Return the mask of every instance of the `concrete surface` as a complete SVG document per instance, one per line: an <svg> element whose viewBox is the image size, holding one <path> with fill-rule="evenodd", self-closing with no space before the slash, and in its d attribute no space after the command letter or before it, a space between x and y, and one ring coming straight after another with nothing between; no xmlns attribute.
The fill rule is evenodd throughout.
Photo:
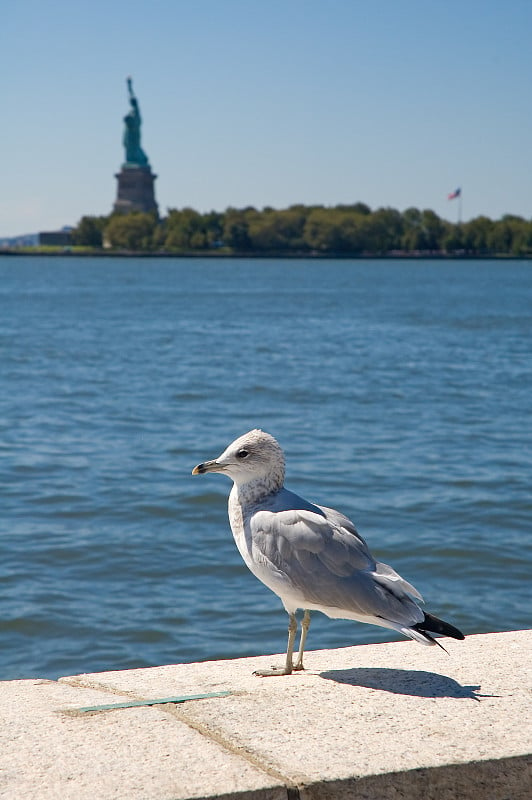
<svg viewBox="0 0 532 800"><path fill-rule="evenodd" d="M0 683L0 798L14 800L189 800L193 798L234 798L240 800L400 800L528 800L532 796L530 675L532 630L470 636L463 642L445 641L449 655L437 648L424 648L410 641L308 652L305 673L261 679L251 672L283 660L283 656L173 665L156 668L71 676L55 681L25 680ZM85 707L228 691L230 695L176 703L82 712Z"/></svg>

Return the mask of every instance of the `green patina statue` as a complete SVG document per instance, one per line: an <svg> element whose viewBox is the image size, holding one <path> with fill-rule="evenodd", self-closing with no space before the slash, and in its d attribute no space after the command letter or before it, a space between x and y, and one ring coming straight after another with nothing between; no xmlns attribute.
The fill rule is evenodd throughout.
<svg viewBox="0 0 532 800"><path fill-rule="evenodd" d="M125 126L123 141L126 158L125 166L132 166L149 167L149 162L147 157L140 144L141 138L140 132L141 124L141 117L138 102L133 92L131 77L127 77L127 83L131 108L124 118Z"/></svg>

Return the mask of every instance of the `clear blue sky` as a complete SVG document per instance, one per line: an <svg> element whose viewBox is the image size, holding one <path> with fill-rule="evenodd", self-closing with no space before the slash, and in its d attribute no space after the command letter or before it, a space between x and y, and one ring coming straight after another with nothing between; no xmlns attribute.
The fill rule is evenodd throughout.
<svg viewBox="0 0 532 800"><path fill-rule="evenodd" d="M131 73L143 117L142 144L157 175L156 193L161 212L189 205L201 211L231 206L284 207L298 202L331 205L361 201L378 206L431 208L445 218L456 220L457 201L447 201L447 193L462 186L464 220L483 213L495 219L508 212L532 218L532 0L179 0L48 0L4 0L0 14L0 79L3 102L1 148L0 237L76 224L83 214L109 214L116 195L115 175L123 161L122 120L128 108L125 78Z"/></svg>

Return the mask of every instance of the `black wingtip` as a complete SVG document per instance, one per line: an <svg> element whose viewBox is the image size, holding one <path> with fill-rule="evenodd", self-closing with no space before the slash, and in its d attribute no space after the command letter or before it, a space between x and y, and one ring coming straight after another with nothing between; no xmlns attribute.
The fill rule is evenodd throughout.
<svg viewBox="0 0 532 800"><path fill-rule="evenodd" d="M448 623L430 614L425 613L423 622L418 623L412 627L420 632L428 635L428 632L436 633L459 640L464 640L464 635L460 630ZM429 636L428 638L433 638Z"/></svg>

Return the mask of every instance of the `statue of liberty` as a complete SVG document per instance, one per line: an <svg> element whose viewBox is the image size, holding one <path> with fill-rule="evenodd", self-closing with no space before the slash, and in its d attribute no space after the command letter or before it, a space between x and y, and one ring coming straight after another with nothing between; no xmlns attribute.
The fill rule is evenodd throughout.
<svg viewBox="0 0 532 800"><path fill-rule="evenodd" d="M141 137L140 133L141 123L141 117L138 102L133 92L132 85L132 79L128 76L127 83L131 109L124 118L125 128L123 138L123 143L125 150L126 159L125 166L134 166L149 167L149 162L147 157L141 146Z"/></svg>
<svg viewBox="0 0 532 800"><path fill-rule="evenodd" d="M131 77L127 77L127 84L129 96L130 109L124 118L125 126L123 136L123 143L125 150L125 161L122 165L119 173L115 175L118 181L116 200L113 206L113 213L152 212L158 213L154 190L154 182L157 176L152 173L148 158L141 146L141 117L138 102L133 90Z"/></svg>

